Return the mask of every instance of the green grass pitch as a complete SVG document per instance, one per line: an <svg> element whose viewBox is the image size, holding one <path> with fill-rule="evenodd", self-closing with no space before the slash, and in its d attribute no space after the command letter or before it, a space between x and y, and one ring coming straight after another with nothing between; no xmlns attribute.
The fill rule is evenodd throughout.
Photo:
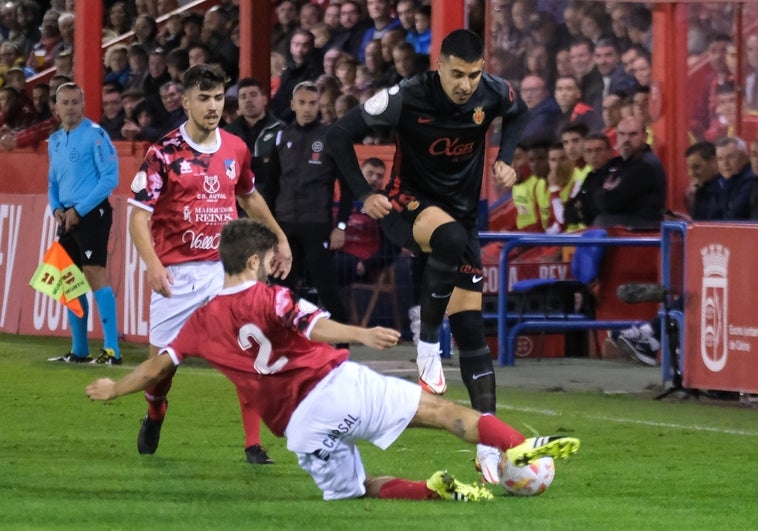
<svg viewBox="0 0 758 531"><path fill-rule="evenodd" d="M68 340L0 335L0 529L327 529L331 530L384 529L442 530L537 529L541 530L652 529L742 530L758 528L758 412L752 409L691 400L658 402L639 396L499 390L499 416L525 433L570 434L583 440L579 455L556 463L556 479L546 493L536 498L509 498L497 487L495 501L481 504L360 500L327 502L280 440L264 430L264 442L276 465L255 467L244 462L242 433L236 396L228 380L199 363L180 368L170 396L170 408L158 452L151 457L136 454L136 435L146 406L137 394L108 404L89 402L84 393L85 384L100 376L120 377L146 356L144 345L124 346L125 367L55 365L44 360L66 350ZM476 481L473 448L442 431L410 430L385 453L365 444L360 447L368 473L424 479L437 469L447 469L463 481ZM454 384L447 396L465 403L465 389Z"/></svg>

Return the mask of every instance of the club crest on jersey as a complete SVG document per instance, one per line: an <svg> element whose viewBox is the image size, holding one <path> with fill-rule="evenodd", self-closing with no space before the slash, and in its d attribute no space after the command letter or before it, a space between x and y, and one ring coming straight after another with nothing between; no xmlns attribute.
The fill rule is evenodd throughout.
<svg viewBox="0 0 758 531"><path fill-rule="evenodd" d="M474 110L472 118L473 118L473 122L477 125L481 125L483 123L485 116L485 114L482 106L477 106Z"/></svg>
<svg viewBox="0 0 758 531"><path fill-rule="evenodd" d="M209 194L213 194L217 193L220 187L218 176L215 175L211 176L205 176L204 178L203 187L205 191Z"/></svg>
<svg viewBox="0 0 758 531"><path fill-rule="evenodd" d="M190 162L187 160L181 160L179 164L179 168L180 174L189 174L193 172L192 166Z"/></svg>
<svg viewBox="0 0 758 531"><path fill-rule="evenodd" d="M227 177L231 180L235 180L237 175L236 166L236 161L232 159L225 159L224 162L225 173Z"/></svg>

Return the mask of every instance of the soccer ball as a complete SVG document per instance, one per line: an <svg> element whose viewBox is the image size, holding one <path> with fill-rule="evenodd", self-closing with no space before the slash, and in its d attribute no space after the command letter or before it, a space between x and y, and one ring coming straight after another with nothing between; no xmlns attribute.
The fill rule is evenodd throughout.
<svg viewBox="0 0 758 531"><path fill-rule="evenodd" d="M500 464L500 482L504 489L510 494L516 496L535 496L540 494L548 488L554 479L555 471L553 458L549 456L540 458L525 466L517 466L508 461L504 454Z"/></svg>

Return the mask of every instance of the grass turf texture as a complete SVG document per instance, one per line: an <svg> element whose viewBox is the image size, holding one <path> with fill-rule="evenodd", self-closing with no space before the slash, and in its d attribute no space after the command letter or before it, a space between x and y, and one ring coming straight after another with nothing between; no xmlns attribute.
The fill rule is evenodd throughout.
<svg viewBox="0 0 758 531"><path fill-rule="evenodd" d="M433 503L374 500L323 502L316 487L279 440L264 429L263 440L276 464L256 467L245 463L236 394L226 378L197 362L180 369L171 393L171 404L158 453L141 457L136 450L136 436L146 405L139 394L108 403L89 402L83 393L86 383L101 376L121 377L146 356L144 345L124 345L125 367L107 367L52 364L45 359L66 350L67 340L0 335L0 527L7 529L455 529L752 529L758 520L754 481L758 450L758 424L754 410L709 403L652 401L650 396L605 395L597 393L553 393L500 389L499 416L526 433L569 434L582 438L581 452L570 460L557 462L556 480L544 495L533 498L509 498L497 487L495 501L483 504ZM368 473L424 479L437 469L447 469L462 481L475 481L474 448L441 431L410 429L385 453L365 444L360 445ZM453 385L447 397L466 402L464 387Z"/></svg>

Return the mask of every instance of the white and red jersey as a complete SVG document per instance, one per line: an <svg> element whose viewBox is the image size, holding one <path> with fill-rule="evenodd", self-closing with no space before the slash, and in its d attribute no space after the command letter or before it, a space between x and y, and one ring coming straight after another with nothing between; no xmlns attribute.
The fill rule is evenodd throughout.
<svg viewBox="0 0 758 531"><path fill-rule="evenodd" d="M275 435L282 436L293 411L316 384L349 357L349 351L336 349L327 344L315 342L308 338L316 321L330 315L303 299L295 301L291 291L281 286L269 286L261 282L249 282L222 291L204 306L196 310L166 350L177 366L186 357L194 356L203 358L230 379Z"/></svg>
<svg viewBox="0 0 758 531"><path fill-rule="evenodd" d="M221 230L226 223L237 218L236 196L250 194L254 188L254 179L250 166L250 154L245 143L238 137L220 129L216 129L216 147L211 149L199 146L189 139L182 125L151 146L140 169L133 179L131 187L134 197L129 199L130 204L151 211L151 230L155 251L164 266L194 261L219 261L218 248Z"/></svg>

